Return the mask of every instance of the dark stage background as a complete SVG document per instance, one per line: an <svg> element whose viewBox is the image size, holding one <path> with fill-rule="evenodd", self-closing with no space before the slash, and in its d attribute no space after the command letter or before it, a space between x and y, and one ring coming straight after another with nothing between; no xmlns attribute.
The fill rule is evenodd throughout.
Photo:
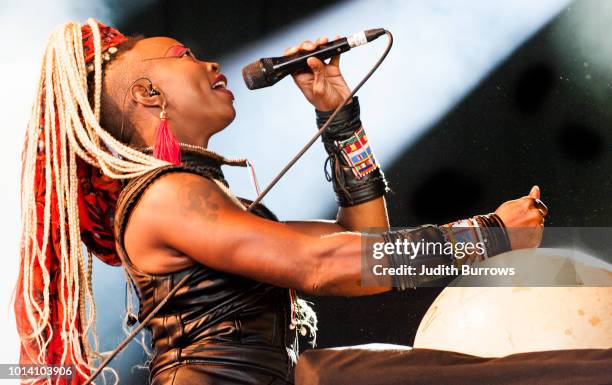
<svg viewBox="0 0 612 385"><path fill-rule="evenodd" d="M571 30L566 28L570 19L584 3L579 2L563 11L507 58L458 104L438 121L394 162L385 162L385 170L394 193L388 196L392 225L401 226L444 222L494 210L500 203L510 198L526 195L533 184L538 184L550 211L548 226L608 226L612 224L612 205L610 180L612 135L610 109L612 90L606 76L583 57ZM335 1L273 1L226 2L166 1L143 7L118 20L119 29L130 34L171 35L211 57L221 57L244 46L328 6L339 3ZM422 288L414 291L360 298L311 298L319 315L318 347L324 347L376 342L385 342L411 345L421 318L441 288ZM560 37L567 43L562 50L556 42ZM407 104L406 109L419 107ZM119 1L108 4L119 6Z"/></svg>

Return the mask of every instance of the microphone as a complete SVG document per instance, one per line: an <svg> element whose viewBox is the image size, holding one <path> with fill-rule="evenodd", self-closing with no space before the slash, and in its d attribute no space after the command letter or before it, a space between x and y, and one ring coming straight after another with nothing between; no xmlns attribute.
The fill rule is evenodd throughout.
<svg viewBox="0 0 612 385"><path fill-rule="evenodd" d="M384 28L377 28L360 32L351 36L338 39L319 46L314 51L303 51L287 56L263 58L245 66L242 70L243 78L248 88L252 90L272 86L286 76L292 73L302 70L308 70L307 59L310 57L316 57L321 60L324 60L347 51L358 46L365 44L387 33Z"/></svg>

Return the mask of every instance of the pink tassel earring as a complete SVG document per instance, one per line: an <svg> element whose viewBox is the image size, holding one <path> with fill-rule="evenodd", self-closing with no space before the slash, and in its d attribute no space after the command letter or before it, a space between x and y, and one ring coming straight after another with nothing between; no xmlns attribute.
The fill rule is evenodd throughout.
<svg viewBox="0 0 612 385"><path fill-rule="evenodd" d="M179 142L173 134L168 125L168 118L165 109L165 105L164 105L160 114L160 122L156 131L156 140L155 142L153 156L158 159L163 160L176 165L181 163L181 156Z"/></svg>

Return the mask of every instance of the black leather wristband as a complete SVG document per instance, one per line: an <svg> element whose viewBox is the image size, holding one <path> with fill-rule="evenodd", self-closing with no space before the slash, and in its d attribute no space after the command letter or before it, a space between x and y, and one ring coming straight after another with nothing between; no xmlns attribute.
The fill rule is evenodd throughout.
<svg viewBox="0 0 612 385"><path fill-rule="evenodd" d="M483 237L486 241L488 258L505 252L511 250L511 246L509 238L503 222L496 213L492 213L485 215L479 215L474 217L476 221L480 226Z"/></svg>
<svg viewBox="0 0 612 385"><path fill-rule="evenodd" d="M361 127L359 101L357 96L355 96L351 103L343 106L322 135L323 142L330 140L344 140L351 136L355 131ZM315 110L317 127L321 128L332 114L334 111L323 111Z"/></svg>
<svg viewBox="0 0 612 385"><path fill-rule="evenodd" d="M443 244L445 240L443 233L436 225L423 225L415 229L404 229L388 231L381 235L386 243L391 243L395 244L399 241L400 245L406 242L416 244L436 243ZM389 266L395 269L401 270L403 268L413 268L415 272L420 272L423 266L430 268L435 268L439 266L452 266L455 258L451 255L422 253L412 256L405 253L394 253L389 256ZM413 288L439 279L446 278L446 276L425 275L417 274L395 274L391 276L392 286L394 290L402 291L408 288Z"/></svg>
<svg viewBox="0 0 612 385"><path fill-rule="evenodd" d="M406 242L415 244L421 242L425 245L429 242L444 244L455 243L458 234L465 234L466 225L473 219L467 219L440 226L432 225L424 225L414 229L403 229L385 232L381 235L386 243L402 244ZM471 227L474 231L471 242L483 242L486 248L486 256L491 257L511 249L509 240L503 222L495 213L472 217L479 226ZM413 256L395 253L389 255L389 267L399 270L406 268L414 268L415 272L421 271L422 266L429 268L458 266L464 264L471 264L474 259L461 257L457 254L451 255L440 253L431 254L422 252ZM391 282L394 290L404 290L408 288L412 288L448 277L433 275L399 275L391 276ZM463 241L469 240L463 235ZM456 227L452 227L455 223Z"/></svg>
<svg viewBox="0 0 612 385"><path fill-rule="evenodd" d="M357 132L361 127L359 102L358 97L353 97L352 102L342 107L331 123L323 133L321 139L328 154L328 160L331 170L326 172L327 180L332 181L338 204L343 207L349 207L375 199L384 195L388 189L384 174L376 164L371 151L368 156L372 157L371 162L375 165L362 173L352 164L347 153L343 151L342 144L353 137L357 140L361 140L359 147L364 141L368 147L366 134L358 132L364 136L357 137ZM334 111L316 111L317 126L321 128Z"/></svg>

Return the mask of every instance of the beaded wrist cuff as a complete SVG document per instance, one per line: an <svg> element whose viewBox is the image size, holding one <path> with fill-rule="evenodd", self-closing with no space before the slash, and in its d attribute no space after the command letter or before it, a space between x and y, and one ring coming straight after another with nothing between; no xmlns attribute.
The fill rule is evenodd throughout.
<svg viewBox="0 0 612 385"><path fill-rule="evenodd" d="M449 255L444 252L439 251L433 254L423 253L414 256L394 253L389 256L389 264L392 269L400 269L404 266L412 267L419 271L421 266L435 268L439 266L454 266L458 268L463 265L470 265L475 262L510 250L510 243L503 222L495 213L460 220L440 226L426 225L410 230L405 229L386 232L382 234L384 241L388 243L409 243L430 242L444 244L443 249L450 245L454 254ZM408 288L414 288L421 284L443 278L443 276L425 276L409 275L392 275L392 285L395 290L404 290ZM467 244L473 244L472 248L463 247ZM477 243L485 247L476 247ZM461 248L457 246L463 244Z"/></svg>
<svg viewBox="0 0 612 385"><path fill-rule="evenodd" d="M326 171L327 179L333 182L333 188L336 193L338 204L343 207L352 206L372 200L384 195L387 190L387 182L375 159L359 117L360 111L358 98L354 97L351 103L342 107L334 119L322 135L322 141L328 154L328 158L326 162L330 162L331 172ZM321 128L334 111L323 112L316 110L318 128Z"/></svg>

